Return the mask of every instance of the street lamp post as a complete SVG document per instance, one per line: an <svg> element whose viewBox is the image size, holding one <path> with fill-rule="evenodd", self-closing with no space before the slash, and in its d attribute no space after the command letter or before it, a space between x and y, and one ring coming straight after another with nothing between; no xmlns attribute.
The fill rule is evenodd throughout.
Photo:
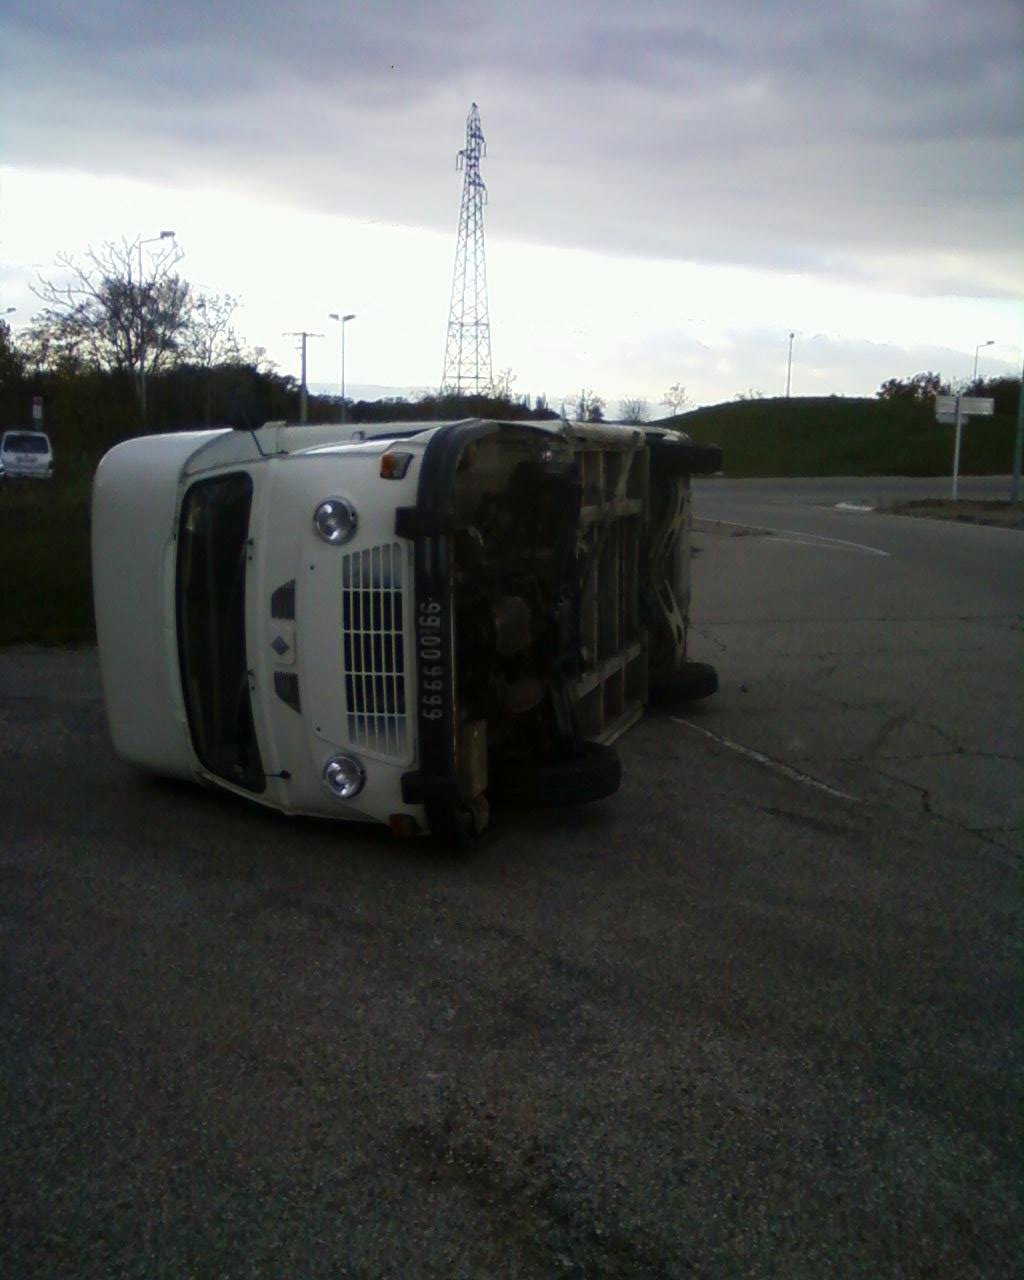
<svg viewBox="0 0 1024 1280"><path fill-rule="evenodd" d="M334 313L329 313L329 318L341 324L341 402L342 424L347 421L346 398L345 353L345 325L356 317L355 313L344 314Z"/></svg>
<svg viewBox="0 0 1024 1280"><path fill-rule="evenodd" d="M994 344L994 340L988 340L977 345L975 349L973 379L976 384L978 375L978 365L980 349Z"/></svg>
<svg viewBox="0 0 1024 1280"><path fill-rule="evenodd" d="M140 370L140 405L143 430L147 428L146 371L146 359L145 326L143 308L143 263L142 246L175 237L174 230L162 230L158 236L139 240L138 245L139 336L138 351Z"/></svg>
<svg viewBox="0 0 1024 1280"><path fill-rule="evenodd" d="M791 331L789 334L789 343L787 369L786 398L790 398L793 348L795 333Z"/></svg>

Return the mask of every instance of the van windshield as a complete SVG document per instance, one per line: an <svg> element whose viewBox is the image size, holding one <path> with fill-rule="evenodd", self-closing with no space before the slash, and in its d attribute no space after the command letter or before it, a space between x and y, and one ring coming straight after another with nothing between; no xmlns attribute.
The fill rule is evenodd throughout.
<svg viewBox="0 0 1024 1280"><path fill-rule="evenodd" d="M248 528L253 489L250 475L238 473L198 482L185 495L180 520L177 571L177 608L179 657L189 725L195 749L204 766L219 777L252 791L263 792L265 781L252 714L245 635L245 582L249 547Z"/></svg>
<svg viewBox="0 0 1024 1280"><path fill-rule="evenodd" d="M49 450L49 441L46 435L23 432L10 432L3 437L3 449L7 451L36 454L47 454Z"/></svg>

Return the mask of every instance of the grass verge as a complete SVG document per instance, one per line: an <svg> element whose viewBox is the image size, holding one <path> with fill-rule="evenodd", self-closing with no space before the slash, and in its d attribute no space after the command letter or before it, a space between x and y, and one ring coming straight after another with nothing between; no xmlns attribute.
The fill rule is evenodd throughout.
<svg viewBox="0 0 1024 1280"><path fill-rule="evenodd" d="M888 475L935 476L952 474L954 427L935 422L933 403L828 397L741 401L703 408L669 420L698 441L718 443L723 449L725 473L731 477L799 477ZM1010 474L1016 425L1015 417L1005 415L971 420L964 429L960 475Z"/></svg>
<svg viewBox="0 0 1024 1280"><path fill-rule="evenodd" d="M90 473L83 468L45 482L6 482L0 490L0 646L33 642L53 645L93 643L95 639L90 558Z"/></svg>
<svg viewBox="0 0 1024 1280"><path fill-rule="evenodd" d="M978 524L1018 529L1024 529L1024 504L1005 501L971 500L962 501L927 499L883 505L876 509L885 514L892 514L942 519Z"/></svg>

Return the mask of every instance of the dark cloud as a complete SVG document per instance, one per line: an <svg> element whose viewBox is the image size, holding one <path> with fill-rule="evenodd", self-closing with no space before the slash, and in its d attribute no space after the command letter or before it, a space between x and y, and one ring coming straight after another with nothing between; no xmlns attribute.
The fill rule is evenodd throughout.
<svg viewBox="0 0 1024 1280"><path fill-rule="evenodd" d="M814 6L778 0L728 0L714 5L650 0L499 4L343 2L264 7L248 3L37 2L2 21L8 164L68 167L171 181L227 182L334 212L446 229L452 225L459 181L443 171L455 156L469 99L479 101L492 152L484 170L492 189L491 234L626 253L741 263L870 278L900 260L904 288L1018 294L1024 286L1020 253L1024 18L1018 1L881 0Z"/></svg>

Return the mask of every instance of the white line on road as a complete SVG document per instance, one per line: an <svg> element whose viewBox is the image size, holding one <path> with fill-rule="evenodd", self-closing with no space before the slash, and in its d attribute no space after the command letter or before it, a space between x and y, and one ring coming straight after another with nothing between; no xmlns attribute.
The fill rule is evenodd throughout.
<svg viewBox="0 0 1024 1280"><path fill-rule="evenodd" d="M782 762L776 760L758 751L744 746L680 717L670 716L674 722L689 728L785 777L824 792L834 797L860 804L859 798L832 787Z"/></svg>
<svg viewBox="0 0 1024 1280"><path fill-rule="evenodd" d="M890 553L879 548L843 539L791 530L779 529L769 526L753 526L746 522L737 522L713 519L713 523L726 526L741 528L755 528L759 531L768 532L779 536L780 541L823 543L859 550L869 554L890 558Z"/></svg>

